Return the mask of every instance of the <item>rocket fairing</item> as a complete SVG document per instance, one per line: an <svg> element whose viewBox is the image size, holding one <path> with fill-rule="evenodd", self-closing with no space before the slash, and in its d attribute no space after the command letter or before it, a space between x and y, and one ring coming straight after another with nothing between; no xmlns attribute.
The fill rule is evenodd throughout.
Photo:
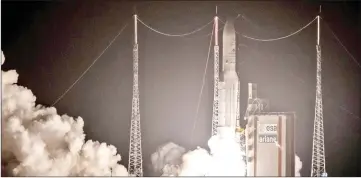
<svg viewBox="0 0 361 178"><path fill-rule="evenodd" d="M223 32L223 51L222 66L222 70L223 72L228 71L234 71L235 73L236 55L236 38L234 25L232 20L227 20Z"/></svg>
<svg viewBox="0 0 361 178"><path fill-rule="evenodd" d="M224 132L224 129L228 130L234 134L235 134L236 130L240 125L239 116L239 79L236 70L236 35L233 20L227 20L223 32L223 49L222 64L221 77L223 80L219 82L220 86L219 87L220 100L219 111L219 132Z"/></svg>

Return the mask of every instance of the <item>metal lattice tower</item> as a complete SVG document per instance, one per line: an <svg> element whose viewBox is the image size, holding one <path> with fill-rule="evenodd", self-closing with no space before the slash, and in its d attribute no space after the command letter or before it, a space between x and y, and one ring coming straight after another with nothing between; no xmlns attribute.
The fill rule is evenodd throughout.
<svg viewBox="0 0 361 178"><path fill-rule="evenodd" d="M214 19L214 23L215 23L214 27L215 33L215 37L214 56L214 94L213 107L212 126L212 136L216 135L217 133L217 129L219 121L219 55L218 36L218 18L217 15Z"/></svg>
<svg viewBox="0 0 361 178"><path fill-rule="evenodd" d="M321 48L319 43L320 39L320 16L319 15L317 21L318 19L317 41L316 49L317 51L317 77L316 90L315 113L314 124L313 143L312 158L311 177L318 177L325 176L326 172L325 163L324 137L323 116L322 93L322 83L321 78L322 80L321 74L322 70L321 65Z"/></svg>
<svg viewBox="0 0 361 178"><path fill-rule="evenodd" d="M143 176L142 161L141 133L140 122L139 96L138 77L138 54L137 31L137 15L134 15L134 36L133 59L133 86L132 109L131 123L130 132L129 155L128 169L130 177L131 176L135 176L139 177Z"/></svg>

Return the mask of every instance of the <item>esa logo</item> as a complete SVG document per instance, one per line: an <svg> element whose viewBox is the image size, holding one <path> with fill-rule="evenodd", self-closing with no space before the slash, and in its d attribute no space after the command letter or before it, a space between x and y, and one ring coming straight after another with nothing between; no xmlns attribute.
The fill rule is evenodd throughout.
<svg viewBox="0 0 361 178"><path fill-rule="evenodd" d="M272 125L274 126L266 126L266 131L271 132L277 131L277 125Z"/></svg>
<svg viewBox="0 0 361 178"><path fill-rule="evenodd" d="M264 134L271 133L277 133L277 124L261 124L259 128L259 133L266 133Z"/></svg>

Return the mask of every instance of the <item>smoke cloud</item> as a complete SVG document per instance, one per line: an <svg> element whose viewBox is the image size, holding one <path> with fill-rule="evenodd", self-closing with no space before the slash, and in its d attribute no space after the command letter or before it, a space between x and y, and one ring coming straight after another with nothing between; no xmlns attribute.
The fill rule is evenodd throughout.
<svg viewBox="0 0 361 178"><path fill-rule="evenodd" d="M158 149L159 150L152 155L152 162L155 170L159 170L159 166L164 165L162 171L164 176L245 176L245 164L242 160L242 156L245 154L241 152L238 142L236 144L234 137L222 137L217 135L210 138L208 142L208 146L210 147L210 152L204 149L199 147L192 151L187 152L182 156L178 154L162 154L162 152L167 152L169 145L172 145L174 143L169 143ZM179 161L171 161L172 157L176 160L180 160L180 156L182 159L182 164L175 164ZM182 150L183 148L177 145L174 149L178 150ZM166 155L164 156L156 156L154 155ZM177 153L181 153L180 151Z"/></svg>
<svg viewBox="0 0 361 178"><path fill-rule="evenodd" d="M302 167L302 163L299 157L296 155L295 158L295 176L297 177L301 177L300 170L301 172Z"/></svg>
<svg viewBox="0 0 361 178"><path fill-rule="evenodd" d="M2 170L6 172L8 176L128 176L127 168L117 163L122 159L114 146L90 140L85 143L85 135L83 130L84 122L81 117L75 118L65 115L60 116L54 107L47 107L35 104L36 98L30 90L22 86L17 85L18 75L16 70L2 71L2 141ZM2 55L2 65L5 60L3 53Z"/></svg>
<svg viewBox="0 0 361 178"><path fill-rule="evenodd" d="M161 173L163 177L164 176L169 176L176 175L178 174L179 166L182 162L182 157L186 150L182 147L178 145L171 142L168 143L163 145L158 148L156 152L151 155L151 163L152 161L153 168L156 173Z"/></svg>
<svg viewBox="0 0 361 178"><path fill-rule="evenodd" d="M152 154L151 158L154 170L162 173L162 176L245 176L246 172L245 163L242 158L246 154L240 150L239 144L235 142L234 137L223 137L218 135L213 137L207 142L210 149L210 153L206 150L199 147L194 150L181 155L184 151L184 148L172 143L165 144L159 148L156 152ZM295 154L295 176L301 176L300 171L302 167L302 163L299 157Z"/></svg>

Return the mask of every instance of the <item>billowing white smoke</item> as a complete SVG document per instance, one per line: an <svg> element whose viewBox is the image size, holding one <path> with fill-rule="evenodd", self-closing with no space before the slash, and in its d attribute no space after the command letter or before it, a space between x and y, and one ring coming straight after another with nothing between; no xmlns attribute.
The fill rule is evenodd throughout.
<svg viewBox="0 0 361 178"><path fill-rule="evenodd" d="M163 156L152 156L152 162L155 168L155 169L159 170L159 165L164 165L163 172L163 176L245 176L245 165L242 159L242 154L240 150L239 144L237 144L233 138L223 138L218 136L214 136L208 141L208 145L210 148L210 153L206 150L202 148L198 148L183 155L182 159L183 163L179 164L170 163L172 158L179 160L181 156L173 154L160 154L161 150L167 150L166 146L170 144L167 144L161 148L155 153L152 155L165 155ZM179 150L184 148L177 146L172 149Z"/></svg>
<svg viewBox="0 0 361 178"><path fill-rule="evenodd" d="M40 105L35 104L36 98L30 90L24 87L17 85L18 75L14 69L6 72L2 71L2 131L2 166L8 175L19 176L128 176L126 168L118 163L121 159L114 146L104 143L94 142L90 140L84 143L85 137L83 130L84 123L82 118L79 117L75 119L66 115L58 115L56 109L52 107L48 108ZM4 57L2 54L2 65L4 62Z"/></svg>
<svg viewBox="0 0 361 178"><path fill-rule="evenodd" d="M299 157L296 155L295 158L295 176L300 177L301 176L300 172L302 168L302 163Z"/></svg>
<svg viewBox="0 0 361 178"><path fill-rule="evenodd" d="M183 163L178 171L178 176L207 176L205 175L212 176L209 174L213 166L213 162L212 157L205 149L198 147L198 148L192 151L187 152L183 157Z"/></svg>
<svg viewBox="0 0 361 178"><path fill-rule="evenodd" d="M156 152L151 155L151 161L155 172L158 173L162 173L162 176L169 176L174 175L174 172L178 172L179 166L182 162L182 155L184 154L186 150L178 145L171 142L168 143L163 145L158 148Z"/></svg>
<svg viewBox="0 0 361 178"><path fill-rule="evenodd" d="M241 152L239 145L231 136L221 137L217 135L212 137L208 142L211 152L209 153L204 149L199 147L196 149L188 152L182 156L181 154L184 152L184 148L173 143L169 143L162 146L154 153L153 153L151 158L155 172L163 172L162 176L245 176L245 162L242 161L242 157L245 153ZM295 176L301 176L300 171L302 167L302 163L299 157L295 154ZM277 142L275 146L279 146ZM182 159L182 163L178 160Z"/></svg>

